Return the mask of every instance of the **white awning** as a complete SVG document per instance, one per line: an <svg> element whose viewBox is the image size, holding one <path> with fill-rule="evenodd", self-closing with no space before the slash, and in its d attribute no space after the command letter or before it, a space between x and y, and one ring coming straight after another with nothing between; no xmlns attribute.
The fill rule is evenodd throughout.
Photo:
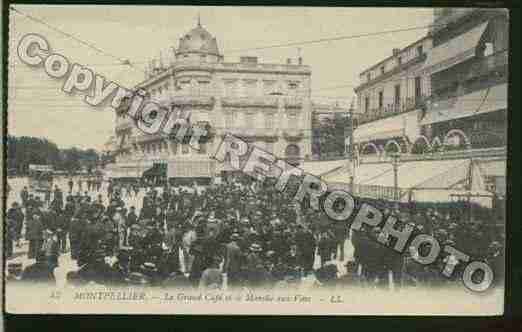
<svg viewBox="0 0 522 332"><path fill-rule="evenodd" d="M456 160L438 160L412 161L400 163L398 167L398 187L403 189L418 188L450 188L467 177L469 166L469 159L460 159ZM354 182L355 184L388 187L394 187L394 175L392 163L373 163L371 164L362 164L356 168ZM350 179L348 172L344 172L328 178L328 182L339 183L349 183Z"/></svg>
<svg viewBox="0 0 522 332"><path fill-rule="evenodd" d="M349 164L349 160L335 160L333 161L308 161L299 166L305 173L313 175L320 177L336 170Z"/></svg>
<svg viewBox="0 0 522 332"><path fill-rule="evenodd" d="M507 102L508 95L507 84L500 84L492 87L461 96L457 98L452 98L445 101L438 102L438 105L429 110L421 122L422 125L451 120L499 110L507 109L508 100Z"/></svg>
<svg viewBox="0 0 522 332"><path fill-rule="evenodd" d="M432 74L444 70L473 57L476 55L476 49L484 32L487 28L488 22L485 22L463 34L451 39L445 43L429 50L427 59L424 65L424 71L428 71Z"/></svg>
<svg viewBox="0 0 522 332"><path fill-rule="evenodd" d="M492 161L488 161L480 162L479 161L478 166L484 176L506 177L506 160L494 160Z"/></svg>
<svg viewBox="0 0 522 332"><path fill-rule="evenodd" d="M375 121L360 125L354 131L354 142L357 143L375 140L386 139L397 137L400 137L404 135L405 122L405 118L401 116L391 116L391 117Z"/></svg>

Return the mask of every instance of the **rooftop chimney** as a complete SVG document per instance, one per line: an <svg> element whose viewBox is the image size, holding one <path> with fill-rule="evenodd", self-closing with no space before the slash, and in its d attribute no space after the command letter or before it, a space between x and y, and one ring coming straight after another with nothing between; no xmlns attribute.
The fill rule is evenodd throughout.
<svg viewBox="0 0 522 332"><path fill-rule="evenodd" d="M394 56L400 53L400 49L398 48L393 48L392 52Z"/></svg>

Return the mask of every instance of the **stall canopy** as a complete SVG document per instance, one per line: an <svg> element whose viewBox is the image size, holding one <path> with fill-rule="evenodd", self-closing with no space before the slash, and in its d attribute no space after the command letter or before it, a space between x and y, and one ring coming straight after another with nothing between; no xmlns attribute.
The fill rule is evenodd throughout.
<svg viewBox="0 0 522 332"><path fill-rule="evenodd" d="M481 171L485 176L504 177L506 176L506 160L493 160L491 161L486 161L480 162L479 161L478 166Z"/></svg>
<svg viewBox="0 0 522 332"><path fill-rule="evenodd" d="M432 49L428 53L428 57L424 65L424 70L428 71L432 74L444 70L469 59L475 56L480 40L488 25L488 22L485 22L480 25L456 37L451 39L447 42Z"/></svg>
<svg viewBox="0 0 522 332"><path fill-rule="evenodd" d="M305 173L320 177L330 173L336 171L345 166L349 164L349 160L334 160L332 161L308 161L303 163L300 167Z"/></svg>
<svg viewBox="0 0 522 332"><path fill-rule="evenodd" d="M491 193L486 191L482 172L479 163L472 162L468 159L453 159L451 160L432 160L403 162L399 164L397 172L399 199L405 202L409 200L430 202L455 201L455 195L471 194L480 196L472 199L483 206L491 206ZM354 190L350 188L350 174L346 172L338 172L327 177L329 188L348 190L359 196L394 200L394 173L392 163L369 163L363 164L355 169ZM501 166L492 164L484 167L490 167L494 171L500 171ZM471 180L471 189L469 186Z"/></svg>
<svg viewBox="0 0 522 332"><path fill-rule="evenodd" d="M456 98L452 98L445 101L442 101L429 110L428 112L421 122L422 125L424 125L477 115L499 110L507 109L507 99L508 95L507 84L500 84L490 88L484 89L468 94Z"/></svg>
<svg viewBox="0 0 522 332"><path fill-rule="evenodd" d="M354 143L365 142L375 140L386 139L403 136L404 132L405 124L405 119L400 116L394 116L377 121L375 121L364 124L361 125L354 130Z"/></svg>
<svg viewBox="0 0 522 332"><path fill-rule="evenodd" d="M404 189L427 188L450 188L464 181L469 175L470 160L458 159L457 160L419 161L410 161L399 164L398 169L398 187ZM374 163L372 164L362 164L356 169L354 183L360 185L366 185L388 187L394 187L394 177L393 166L389 163ZM328 182L337 183L349 183L350 177L348 173L339 173L334 176L328 177Z"/></svg>

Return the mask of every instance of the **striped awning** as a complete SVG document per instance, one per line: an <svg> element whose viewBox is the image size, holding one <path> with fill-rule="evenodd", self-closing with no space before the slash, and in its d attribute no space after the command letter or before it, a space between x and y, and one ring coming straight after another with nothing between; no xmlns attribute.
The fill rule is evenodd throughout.
<svg viewBox="0 0 522 332"><path fill-rule="evenodd" d="M508 101L508 95L507 84L500 84L495 86L477 91L469 94L439 102L429 110L421 122L424 125L477 115L499 110L507 109Z"/></svg>
<svg viewBox="0 0 522 332"><path fill-rule="evenodd" d="M432 49L428 53L428 57L424 65L423 70L432 74L444 70L469 59L476 55L476 50L479 44L481 38L488 25L488 22L484 22L478 26L456 37L451 39L447 42Z"/></svg>

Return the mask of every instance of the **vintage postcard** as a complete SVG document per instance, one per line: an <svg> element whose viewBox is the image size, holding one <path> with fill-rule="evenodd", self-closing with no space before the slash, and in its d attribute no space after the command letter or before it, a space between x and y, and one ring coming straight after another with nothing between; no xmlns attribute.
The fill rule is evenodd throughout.
<svg viewBox="0 0 522 332"><path fill-rule="evenodd" d="M501 315L504 310L504 267L508 97L509 11L501 8L411 8L229 7L98 5L9 5L8 41L7 116L4 242L5 311L12 313L153 314L387 315Z"/></svg>

